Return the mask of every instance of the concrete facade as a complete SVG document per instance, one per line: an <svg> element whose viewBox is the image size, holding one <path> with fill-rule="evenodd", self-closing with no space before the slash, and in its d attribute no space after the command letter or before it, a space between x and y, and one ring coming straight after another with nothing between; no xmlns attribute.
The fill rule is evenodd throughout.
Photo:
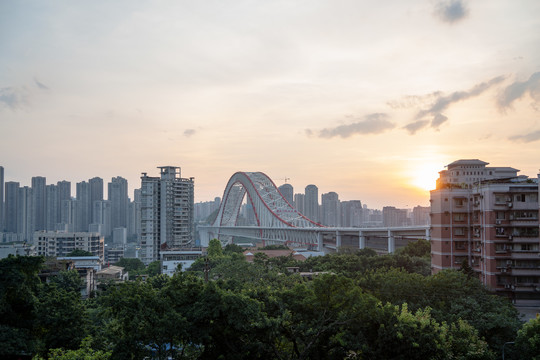
<svg viewBox="0 0 540 360"><path fill-rule="evenodd" d="M471 267L483 283L489 288L506 295L518 304L531 304L540 305L540 278L539 199L538 179L529 179L524 176L517 176L517 170L512 168L486 168L487 163L470 161L466 163L461 162L459 166L470 166L469 168L451 169L456 175L460 170L460 177L465 170L465 176L473 176L475 180L450 183L451 177L443 176L437 181L437 189L431 192L431 216L432 272L435 273L443 269L458 269L465 263ZM482 178L478 173L486 174L486 178ZM500 174L501 178L494 178L494 174Z"/></svg>
<svg viewBox="0 0 540 360"><path fill-rule="evenodd" d="M161 172L160 177L149 177L144 172L141 178L141 260L146 264L160 259L160 250L175 249L192 245L194 240L194 178L181 178L180 167L164 166L159 168Z"/></svg>
<svg viewBox="0 0 540 360"><path fill-rule="evenodd" d="M100 261L104 262L104 237L98 233L80 232L39 231L34 233L34 243L37 255L60 257L64 257L75 249L81 249L92 253L95 257L99 257Z"/></svg>

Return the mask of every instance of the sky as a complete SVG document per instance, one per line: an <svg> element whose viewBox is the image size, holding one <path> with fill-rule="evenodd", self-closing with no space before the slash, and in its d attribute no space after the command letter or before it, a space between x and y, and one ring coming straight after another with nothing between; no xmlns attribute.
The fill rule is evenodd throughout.
<svg viewBox="0 0 540 360"><path fill-rule="evenodd" d="M457 159L480 159L494 166L511 166L520 170L520 174L536 177L540 168L540 0L390 0L381 2L350 0L113 1L80 1L0 0L0 164L5 170L5 180L30 185L32 176L46 176L48 185L64 179L74 183L98 176L108 182L114 176L126 177L132 190L140 186L141 172L158 177L158 166L180 166L184 177L195 177L195 202L208 201L222 194L229 179L236 171L262 171L279 186L286 181L300 194L308 184L318 185L319 193L338 192L340 200L360 200L370 208L427 206L439 171Z"/></svg>

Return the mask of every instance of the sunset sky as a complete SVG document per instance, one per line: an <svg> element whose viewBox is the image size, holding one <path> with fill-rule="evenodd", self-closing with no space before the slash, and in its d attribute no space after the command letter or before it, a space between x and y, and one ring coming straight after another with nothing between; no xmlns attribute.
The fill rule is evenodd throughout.
<svg viewBox="0 0 540 360"><path fill-rule="evenodd" d="M5 180L30 185L31 176L45 176L49 184L65 179L74 183L99 175L108 182L113 175L128 178L131 190L140 186L140 172L158 176L157 165L181 166L183 177L195 177L195 202L210 200L222 194L229 177L237 171L263 171L280 186L286 177L299 193L307 184L317 184L320 194L335 190L342 200L360 200L372 209L388 205L399 207L428 206L429 189L444 166L459 158L477 158L496 166L511 166L521 170L520 174L536 177L540 168L540 0L458 0L362 1L354 0L220 1L20 1L0 0L0 165L5 167Z"/></svg>

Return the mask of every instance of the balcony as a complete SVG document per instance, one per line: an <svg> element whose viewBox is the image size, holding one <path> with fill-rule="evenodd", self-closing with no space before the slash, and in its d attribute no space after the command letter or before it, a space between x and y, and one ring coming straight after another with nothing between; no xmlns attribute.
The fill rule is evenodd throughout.
<svg viewBox="0 0 540 360"><path fill-rule="evenodd" d="M516 219L512 220L511 221L512 226L538 226L538 219L528 218L524 218L520 219Z"/></svg>
<svg viewBox="0 0 540 360"><path fill-rule="evenodd" d="M540 241L539 240L538 236L522 236L510 235L509 238L509 240L511 240L516 243L520 242L521 243L537 243Z"/></svg>
<svg viewBox="0 0 540 360"><path fill-rule="evenodd" d="M508 207L511 208L515 210L533 210L538 211L539 204L537 203L539 202L523 202L517 201L519 202L508 203L513 205Z"/></svg>
<svg viewBox="0 0 540 360"><path fill-rule="evenodd" d="M539 254L538 250L533 251L521 250L511 250L512 255L512 259L525 259L536 260L539 258Z"/></svg>
<svg viewBox="0 0 540 360"><path fill-rule="evenodd" d="M540 267L532 268L514 268L516 267L509 269L509 272L513 273L511 274L514 275L528 275L539 276L540 274Z"/></svg>

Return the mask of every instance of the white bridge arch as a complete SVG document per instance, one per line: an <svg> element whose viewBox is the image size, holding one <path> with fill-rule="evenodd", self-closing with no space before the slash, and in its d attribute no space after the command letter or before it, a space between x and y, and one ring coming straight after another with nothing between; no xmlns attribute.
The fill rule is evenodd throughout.
<svg viewBox="0 0 540 360"><path fill-rule="evenodd" d="M231 242L234 236L243 237L270 243L282 243L313 248L323 251L323 239L334 238L326 247L336 250L341 246L341 236L355 236L358 240L359 248L365 248L366 240L371 236L384 237L387 241L387 251L392 253L395 249L395 237L414 239L423 238L429 239L429 226L406 227L396 228L344 228L326 227L305 217L285 199L271 179L262 172L237 172L231 177L226 186L220 207L214 223L208 226L199 226L200 241L202 246L207 246L210 239L215 238L219 239L223 245ZM252 205L256 221L256 226L239 226L237 222L241 206L246 195L248 202Z"/></svg>

